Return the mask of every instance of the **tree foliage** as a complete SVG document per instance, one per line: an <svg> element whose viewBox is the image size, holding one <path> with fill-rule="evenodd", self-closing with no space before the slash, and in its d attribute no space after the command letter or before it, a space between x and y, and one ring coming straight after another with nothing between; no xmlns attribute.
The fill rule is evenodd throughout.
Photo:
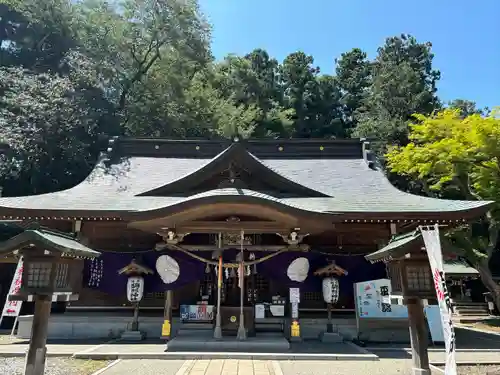
<svg viewBox="0 0 500 375"><path fill-rule="evenodd" d="M477 113L464 116L462 109L447 109L433 115L415 115L416 121L411 125L410 142L405 146L394 146L387 155L388 166L392 172L408 176L415 180L421 181L432 190L443 196L474 200L478 199L500 202L500 119L494 112L486 117ZM472 262L479 271L484 283L496 297L497 305L500 306L500 287L492 278L489 266L494 253L498 251L498 245L500 225L500 209L496 202L486 217L479 224L459 226L448 233L450 241L455 244L455 248Z"/></svg>
<svg viewBox="0 0 500 375"><path fill-rule="evenodd" d="M358 124L354 132L354 136L373 137L381 141L382 151L385 145L396 144L404 145L407 141L408 131L408 126L413 114L429 114L439 107L439 103L436 93L436 84L441 74L432 68L433 56L430 43L420 43L413 37L406 35L388 38L383 46L379 48L377 57L371 66L371 72L372 80L369 92L363 99L364 110L358 114Z"/></svg>

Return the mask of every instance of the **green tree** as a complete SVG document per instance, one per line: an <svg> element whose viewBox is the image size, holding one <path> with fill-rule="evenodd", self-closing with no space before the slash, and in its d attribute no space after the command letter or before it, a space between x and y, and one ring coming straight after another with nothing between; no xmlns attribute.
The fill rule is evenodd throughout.
<svg viewBox="0 0 500 375"><path fill-rule="evenodd" d="M293 111L287 110L283 107L283 94L279 79L279 65L276 59L271 58L265 50L257 49L242 57L229 55L221 62L216 65L215 73L213 78L214 86L227 99L232 98L237 105L254 106L259 109L259 115L256 119L253 135L255 137L266 137L287 136L291 131L292 120L290 121Z"/></svg>
<svg viewBox="0 0 500 375"><path fill-rule="evenodd" d="M458 109L460 113L461 116L465 118L466 117L473 114L484 114L486 111L477 108L475 102L463 99L454 99L454 100L448 103L448 107L452 109Z"/></svg>
<svg viewBox="0 0 500 375"><path fill-rule="evenodd" d="M2 47L0 51L0 65L5 66L18 66L38 72L59 72L64 69L60 62L69 51L77 46L77 35L80 19L71 1L67 0L46 0L42 1L32 0L1 0L0 5L0 40Z"/></svg>
<svg viewBox="0 0 500 375"><path fill-rule="evenodd" d="M86 96L81 93L67 77L61 77L47 73L34 73L18 68L1 68L0 73L0 140L10 146L9 152L1 158L0 168L6 194L22 195L47 192L68 188L85 178L96 161L99 150L99 140L103 132L102 114L100 109L93 107Z"/></svg>
<svg viewBox="0 0 500 375"><path fill-rule="evenodd" d="M392 172L408 176L421 182L439 195L446 197L455 197L474 200L479 199L490 200L496 202L486 216L479 224L459 226L448 232L448 238L461 255L466 256L479 272L481 279L488 290L494 295L497 307L500 307L500 286L493 280L489 264L493 255L498 249L500 214L498 202L500 202L500 118L492 114L488 116L474 114L463 117L460 110L448 109L431 116L416 115L417 122L411 125L410 142L406 146L393 148L387 155L388 166Z"/></svg>
<svg viewBox="0 0 500 375"><path fill-rule="evenodd" d="M367 54L358 48L354 48L350 52L342 53L340 58L336 60L336 70L337 86L341 93L341 101L345 129L349 130L356 128L358 114L363 111L364 101L367 95L371 82L371 64L367 58Z"/></svg>
<svg viewBox="0 0 500 375"><path fill-rule="evenodd" d="M399 37L388 38L383 46L379 48L377 57L372 65L372 82L368 94L363 101L364 105L364 112L359 115L359 122L353 134L356 137L366 137L375 138L381 141L382 149L389 144L406 144L408 135L408 124L413 114L429 114L439 107L439 103L436 93L436 84L441 74L432 68L433 56L430 43L419 43L413 36L403 35Z"/></svg>

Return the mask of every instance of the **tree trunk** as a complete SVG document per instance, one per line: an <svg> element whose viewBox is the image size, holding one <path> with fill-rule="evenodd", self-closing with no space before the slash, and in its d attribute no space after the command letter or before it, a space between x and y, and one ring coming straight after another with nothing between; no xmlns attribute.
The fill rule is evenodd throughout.
<svg viewBox="0 0 500 375"><path fill-rule="evenodd" d="M488 263L489 263L487 257L476 264L476 267L480 275L480 277L484 285L491 293L495 304L498 310L500 311L500 285L494 280Z"/></svg>

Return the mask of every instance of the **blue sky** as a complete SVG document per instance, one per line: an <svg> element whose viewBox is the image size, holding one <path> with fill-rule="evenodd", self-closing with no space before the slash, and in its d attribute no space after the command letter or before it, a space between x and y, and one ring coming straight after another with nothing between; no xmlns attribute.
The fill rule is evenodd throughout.
<svg viewBox="0 0 500 375"><path fill-rule="evenodd" d="M374 58L377 49L388 36L410 33L420 41L432 41L435 55L434 66L440 70L442 75L439 85L439 96L445 101L460 98L476 101L480 107L500 106L500 0L479 0L475 1L455 0L415 0L411 1L397 0L200 0L202 9L213 26L213 53L218 60L229 53L244 54L255 48L263 48L280 61L289 53L300 50L314 56L316 65L325 73L333 73L335 58L354 47L359 47Z"/></svg>

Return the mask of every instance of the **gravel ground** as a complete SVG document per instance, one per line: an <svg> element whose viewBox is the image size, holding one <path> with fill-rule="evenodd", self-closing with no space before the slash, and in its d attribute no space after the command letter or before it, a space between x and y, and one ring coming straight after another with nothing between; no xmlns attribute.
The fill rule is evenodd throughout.
<svg viewBox="0 0 500 375"><path fill-rule="evenodd" d="M478 365L476 366L458 366L457 371L458 375L499 375L500 373L500 366L496 365L494 366ZM439 367L443 370L444 370L444 367Z"/></svg>
<svg viewBox="0 0 500 375"><path fill-rule="evenodd" d="M102 374L105 375L176 375L176 374L185 362L184 360L167 360L141 359L137 360L133 359L134 360L123 360L111 367ZM197 375L200 375L199 371ZM234 374L226 374L230 375Z"/></svg>
<svg viewBox="0 0 500 375"><path fill-rule="evenodd" d="M83 360L64 358L48 358L47 361L45 371L45 375L90 375L109 364L109 361L97 361ZM5 375L22 375L24 372L24 365L25 361L24 358L0 358L0 374Z"/></svg>
<svg viewBox="0 0 500 375"><path fill-rule="evenodd" d="M280 365L282 369L283 375L364 375L368 374L373 375L411 375L411 365L410 361L403 359L381 359L378 361L280 361Z"/></svg>

